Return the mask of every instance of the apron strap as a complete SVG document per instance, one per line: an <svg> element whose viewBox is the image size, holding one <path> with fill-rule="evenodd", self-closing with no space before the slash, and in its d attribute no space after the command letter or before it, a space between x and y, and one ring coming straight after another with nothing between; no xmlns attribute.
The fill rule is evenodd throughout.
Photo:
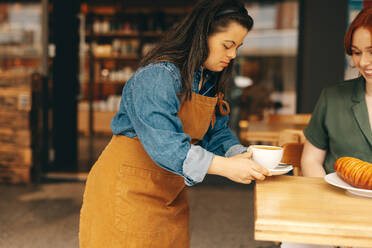
<svg viewBox="0 0 372 248"><path fill-rule="evenodd" d="M217 106L221 115L228 115L230 112L230 107L228 103L224 100L223 101L224 94L221 92L219 92L216 94L217 98ZM214 111L212 119L212 129L213 129L216 119L215 115L215 111Z"/></svg>
<svg viewBox="0 0 372 248"><path fill-rule="evenodd" d="M217 103L219 110L220 114L222 115L226 115L230 113L230 107L228 103L224 100L223 101L224 94L222 92L218 92L220 93L217 93Z"/></svg>

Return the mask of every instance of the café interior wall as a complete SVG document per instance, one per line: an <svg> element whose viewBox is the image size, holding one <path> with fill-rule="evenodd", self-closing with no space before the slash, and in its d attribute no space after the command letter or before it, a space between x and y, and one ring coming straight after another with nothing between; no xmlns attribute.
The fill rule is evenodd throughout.
<svg viewBox="0 0 372 248"><path fill-rule="evenodd" d="M336 5L334 1L314 0L300 0L299 36L297 82L297 113L311 113L314 107L322 89L328 85L342 81L344 79L345 59L345 55L343 45L343 40L347 25L347 12L348 0L338 0Z"/></svg>

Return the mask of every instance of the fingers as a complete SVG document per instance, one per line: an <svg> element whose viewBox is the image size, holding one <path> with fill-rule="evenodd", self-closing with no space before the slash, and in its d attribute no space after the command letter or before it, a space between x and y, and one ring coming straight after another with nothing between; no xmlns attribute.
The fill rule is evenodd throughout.
<svg viewBox="0 0 372 248"><path fill-rule="evenodd" d="M269 171L264 167L258 164L251 160L249 160L248 168L246 177L251 180L264 180L266 177L271 175Z"/></svg>
<svg viewBox="0 0 372 248"><path fill-rule="evenodd" d="M248 151L248 152L231 157L229 161L232 161L231 166L229 170L228 178L236 182L247 184L251 183L252 180L264 180L266 177L271 175L267 169L256 163L251 159L252 155L252 151Z"/></svg>
<svg viewBox="0 0 372 248"><path fill-rule="evenodd" d="M253 168L251 168L251 170L250 174L252 178L253 179L260 180L264 180L266 178L265 175L257 171Z"/></svg>
<svg viewBox="0 0 372 248"><path fill-rule="evenodd" d="M236 182L244 184L249 184L253 181L250 179L242 179L238 181L236 181Z"/></svg>
<svg viewBox="0 0 372 248"><path fill-rule="evenodd" d="M256 163L252 160L251 159L253 154L251 150L249 150L246 152L235 156L241 158L249 159L251 167L253 168L256 173L255 174L259 173L265 176L270 176L270 172L264 167ZM263 180L266 177L258 176L257 180L258 179ZM264 178L263 179L259 179L262 178Z"/></svg>
<svg viewBox="0 0 372 248"><path fill-rule="evenodd" d="M269 176L271 175L269 171L269 170L262 166L256 163L252 160L250 160L250 164L252 169L256 172L265 176Z"/></svg>
<svg viewBox="0 0 372 248"><path fill-rule="evenodd" d="M247 166L246 169L243 174L240 174L239 182L240 181L244 182L246 181L259 180L263 180L267 177L261 173L257 171L253 168L249 166Z"/></svg>
<svg viewBox="0 0 372 248"><path fill-rule="evenodd" d="M245 155L249 158L251 158L253 154L252 150L249 150L245 153L243 154L247 154Z"/></svg>

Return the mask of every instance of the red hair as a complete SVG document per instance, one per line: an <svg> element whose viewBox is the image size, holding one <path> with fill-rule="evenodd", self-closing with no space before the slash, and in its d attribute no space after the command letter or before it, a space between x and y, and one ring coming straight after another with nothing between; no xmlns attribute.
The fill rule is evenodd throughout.
<svg viewBox="0 0 372 248"><path fill-rule="evenodd" d="M369 30L372 37L372 6L368 6L364 8L363 8L360 12L355 18L350 25L345 35L344 40L344 47L347 54L350 55L352 54L352 38L355 30L361 27L365 28Z"/></svg>

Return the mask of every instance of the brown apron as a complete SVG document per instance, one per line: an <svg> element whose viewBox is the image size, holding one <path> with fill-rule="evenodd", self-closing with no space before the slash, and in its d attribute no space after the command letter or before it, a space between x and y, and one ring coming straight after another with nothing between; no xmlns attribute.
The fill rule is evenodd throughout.
<svg viewBox="0 0 372 248"><path fill-rule="evenodd" d="M160 248L176 247L180 248L189 247L189 211L184 178L166 170L155 164L148 155L137 138L132 139L121 135L115 135L102 153L90 172L86 184L80 218L80 225L79 236L80 248L111 248L115 247L136 248L145 248L149 247ZM207 131L210 124L214 125L216 102L222 110L229 110L226 102L222 100L223 95L217 95L221 98L201 96L193 93L191 101L182 102L178 116L182 121L184 132L191 136L193 143L201 139Z"/></svg>

